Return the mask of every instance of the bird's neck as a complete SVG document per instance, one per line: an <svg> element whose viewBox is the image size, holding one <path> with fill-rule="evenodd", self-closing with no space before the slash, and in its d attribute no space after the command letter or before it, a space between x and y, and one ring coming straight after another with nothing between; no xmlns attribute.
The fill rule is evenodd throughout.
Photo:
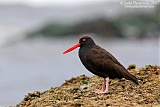
<svg viewBox="0 0 160 107"><path fill-rule="evenodd" d="M79 52L79 56L81 60L84 56L85 57L86 52L96 45L97 44L93 44L91 45L85 45L82 47L80 47Z"/></svg>

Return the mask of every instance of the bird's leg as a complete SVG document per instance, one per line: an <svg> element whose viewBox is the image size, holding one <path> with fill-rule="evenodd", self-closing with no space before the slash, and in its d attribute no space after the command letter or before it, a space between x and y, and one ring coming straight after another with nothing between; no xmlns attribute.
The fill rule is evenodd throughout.
<svg viewBox="0 0 160 107"><path fill-rule="evenodd" d="M95 90L94 92L98 94L107 93L108 93L108 89L109 77L105 78L104 79L104 83L103 81L102 89L100 90Z"/></svg>

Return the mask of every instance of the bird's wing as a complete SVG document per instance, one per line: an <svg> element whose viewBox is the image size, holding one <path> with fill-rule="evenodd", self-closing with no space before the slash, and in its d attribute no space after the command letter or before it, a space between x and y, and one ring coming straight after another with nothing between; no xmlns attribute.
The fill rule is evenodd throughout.
<svg viewBox="0 0 160 107"><path fill-rule="evenodd" d="M94 65L94 69L95 69L99 72L104 73L102 74L106 73L109 76L119 78L123 78L123 77L127 79L128 79L127 75L128 76L132 75L126 70L124 66L120 64L116 58L104 49L98 46L95 47L89 50L91 52L88 52L89 54L88 53L86 57L88 62L89 63L93 65ZM94 57L89 57L92 56Z"/></svg>
<svg viewBox="0 0 160 107"><path fill-rule="evenodd" d="M122 66L122 65L114 56L104 49L97 45L95 47L90 49L91 50L88 50L92 52L88 52L92 57L93 55L96 59L103 60L110 60L114 63L118 65Z"/></svg>

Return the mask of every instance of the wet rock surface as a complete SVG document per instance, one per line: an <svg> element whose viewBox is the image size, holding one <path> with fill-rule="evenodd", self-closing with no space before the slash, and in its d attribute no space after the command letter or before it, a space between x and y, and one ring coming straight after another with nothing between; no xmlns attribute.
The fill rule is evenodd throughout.
<svg viewBox="0 0 160 107"><path fill-rule="evenodd" d="M94 107L109 106L114 107L121 106L125 106L130 107L128 106L148 107L155 106L160 107L160 66L152 65L148 65L144 67L137 69L135 67L131 67L131 64L129 72L136 76L138 79L139 85L134 85L131 81L124 79L119 80L119 79L110 80L109 87L109 93L105 94L96 94L92 92L96 89L100 89L104 79L96 76L90 77L83 75L76 77L71 78L70 80L66 80L60 87L51 88L51 89L44 92L42 92L36 91L32 93L28 93L18 106L21 107L74 107Z"/></svg>

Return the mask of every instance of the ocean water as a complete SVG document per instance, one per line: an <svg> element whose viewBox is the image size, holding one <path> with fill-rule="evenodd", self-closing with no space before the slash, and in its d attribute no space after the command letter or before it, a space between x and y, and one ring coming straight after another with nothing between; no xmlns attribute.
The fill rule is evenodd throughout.
<svg viewBox="0 0 160 107"><path fill-rule="evenodd" d="M58 38L48 39L40 38L29 40L24 40L13 44L7 45L9 46L0 47L0 102L0 106L4 106L15 105L19 103L24 97L27 93L32 92L37 90L42 92L51 88L52 87L60 86L65 80L79 75L84 74L88 76L94 75L87 71L81 63L78 56L78 49L75 50L67 54L63 55L63 51L78 42L79 37L67 37L65 38ZM153 64L160 65L159 59L160 61L159 45L160 41L158 39L150 38L151 39L134 40L114 39L110 40L94 37L95 42L107 50L111 53L126 67L130 64L135 64L139 67L144 66L148 64Z"/></svg>

